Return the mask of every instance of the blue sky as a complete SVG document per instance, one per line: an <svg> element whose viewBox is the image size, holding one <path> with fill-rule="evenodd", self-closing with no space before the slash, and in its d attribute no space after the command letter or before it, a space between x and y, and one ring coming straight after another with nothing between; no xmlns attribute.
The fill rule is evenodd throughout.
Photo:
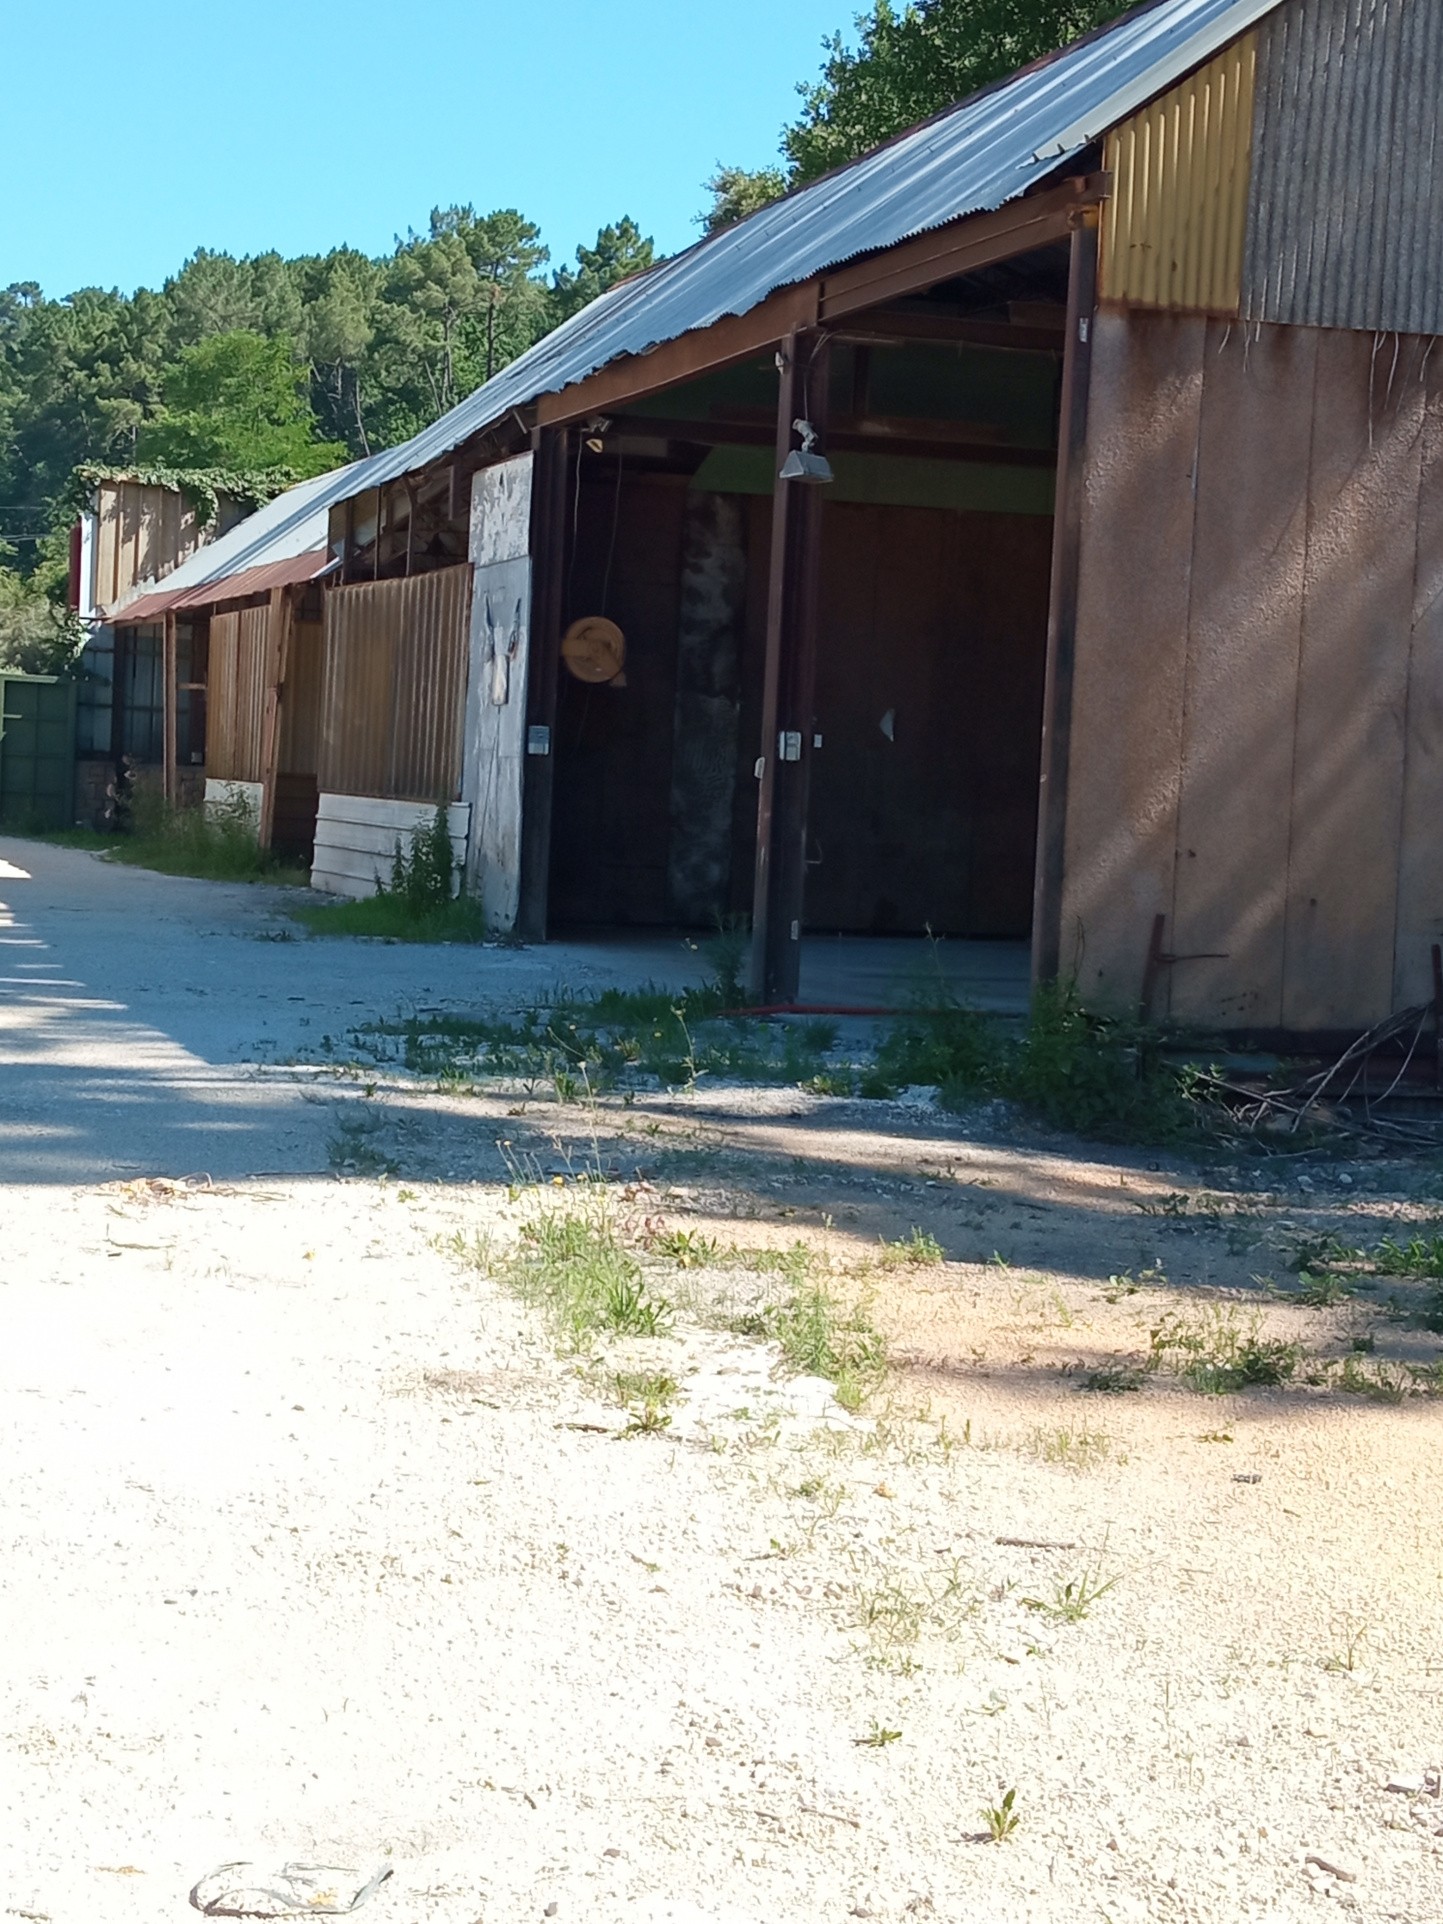
<svg viewBox="0 0 1443 1924"><path fill-rule="evenodd" d="M199 246L238 253L319 251L343 242L379 253L437 204L514 205L540 224L556 263L608 221L628 212L669 252L694 240L703 182L719 159L756 167L774 159L779 128L796 113L795 82L816 76L824 34L849 25L862 0L391 0L128 0L11 0L6 27L8 189L0 200L0 284L34 279L53 297L83 285L157 285Z"/></svg>

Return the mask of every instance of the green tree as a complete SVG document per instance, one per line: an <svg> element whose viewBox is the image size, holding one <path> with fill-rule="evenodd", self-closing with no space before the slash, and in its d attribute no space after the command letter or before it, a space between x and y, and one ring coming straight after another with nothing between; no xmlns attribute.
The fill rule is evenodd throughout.
<svg viewBox="0 0 1443 1924"><path fill-rule="evenodd" d="M13 559L16 550L0 542L0 667L27 673L62 673L77 655L85 637L74 616L47 591L49 582L36 576L27 577L6 563Z"/></svg>
<svg viewBox="0 0 1443 1924"><path fill-rule="evenodd" d="M229 468L249 471L288 470L301 477L320 473L346 460L346 447L316 440L304 369L297 363L290 341L283 336L270 340L244 330L231 330L184 348L163 378L163 406L139 428L136 452L140 462L174 468Z"/></svg>
<svg viewBox="0 0 1443 1924"><path fill-rule="evenodd" d="M705 191L712 196L712 205L697 217L706 237L723 230L778 199L787 191L787 177L780 168L768 167L753 171L720 165L705 184Z"/></svg>
<svg viewBox="0 0 1443 1924"><path fill-rule="evenodd" d="M642 235L638 226L629 216L599 230L594 247L579 246L576 253L577 268L562 267L554 275L550 298L550 325L555 325L571 316L615 284L651 267L656 259L653 239Z"/></svg>
<svg viewBox="0 0 1443 1924"><path fill-rule="evenodd" d="M914 0L900 9L890 0L875 0L870 12L857 17L858 45L849 49L839 33L824 44L826 56L819 81L799 87L804 106L799 120L784 132L782 144L794 184L810 180L975 92L1122 12L1129 0Z"/></svg>

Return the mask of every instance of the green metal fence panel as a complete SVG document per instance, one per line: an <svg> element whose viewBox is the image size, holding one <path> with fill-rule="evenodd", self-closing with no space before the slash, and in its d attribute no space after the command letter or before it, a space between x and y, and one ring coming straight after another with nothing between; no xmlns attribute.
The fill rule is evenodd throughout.
<svg viewBox="0 0 1443 1924"><path fill-rule="evenodd" d="M26 831L68 827L73 821L75 774L75 682L3 671L0 675L0 826Z"/></svg>

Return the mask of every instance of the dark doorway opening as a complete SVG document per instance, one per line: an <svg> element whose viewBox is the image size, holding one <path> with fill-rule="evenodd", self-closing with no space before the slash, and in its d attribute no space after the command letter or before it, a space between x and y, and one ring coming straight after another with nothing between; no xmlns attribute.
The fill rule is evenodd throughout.
<svg viewBox="0 0 1443 1924"><path fill-rule="evenodd" d="M830 347L828 455L833 469L822 518L816 693L806 851L805 928L817 935L945 936L1025 944L1031 925L1067 263L1066 248L1041 252L850 322ZM670 389L580 431L573 445L563 627L588 615L614 623L626 639L621 677L584 681L562 666L556 718L549 922L556 932L612 928L709 930L752 909L777 395L776 369L758 361Z"/></svg>

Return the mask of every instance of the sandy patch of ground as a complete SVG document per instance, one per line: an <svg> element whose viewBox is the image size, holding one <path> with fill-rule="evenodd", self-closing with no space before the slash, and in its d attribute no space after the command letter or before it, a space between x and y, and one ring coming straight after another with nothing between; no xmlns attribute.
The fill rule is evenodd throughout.
<svg viewBox="0 0 1443 1924"><path fill-rule="evenodd" d="M1190 1171L1001 1144L910 1113L760 1096L577 1111L436 1098L378 1088L370 1140L397 1160L529 1158L538 1170L610 1166L623 1219L748 1247L809 1243L844 1296L866 1295L898 1361L862 1424L802 1422L764 1399L775 1352L716 1330L735 1270L651 1271L684 1309L672 1336L640 1349L683 1385L672 1428L629 1438L604 1374L558 1352L537 1314L441 1246L455 1230L505 1249L532 1200L496 1181L392 1179L11 1192L7 1202L6 1733L12 1791L4 1890L12 1908L61 1920L178 1917L196 1877L237 1857L394 1867L365 1910L377 1920L962 1918L1300 1918L1327 1901L1378 1919L1434 1916L1443 1864L1443 1562L1435 1400L1383 1404L1301 1384L1207 1397L1158 1375L1119 1395L1079 1389L1088 1370L1141 1356L1161 1315L1207 1303L1251 1309L1316 1353L1342 1353L1364 1329L1422 1359L1439 1344L1358 1306L1312 1311L1261 1293L1291 1234L1343 1214L1378 1222L1417 1217L1416 1174L1367 1177L1369 1199L1248 1188L1225 1203ZM879 1238L933 1235L948 1261L878 1264ZM980 1812L1014 1787L1020 1823L1009 1842L988 1844ZM1205 1197L1202 1218L1144 1213L1179 1193ZM1068 1586L1108 1587L1072 1622Z"/></svg>

